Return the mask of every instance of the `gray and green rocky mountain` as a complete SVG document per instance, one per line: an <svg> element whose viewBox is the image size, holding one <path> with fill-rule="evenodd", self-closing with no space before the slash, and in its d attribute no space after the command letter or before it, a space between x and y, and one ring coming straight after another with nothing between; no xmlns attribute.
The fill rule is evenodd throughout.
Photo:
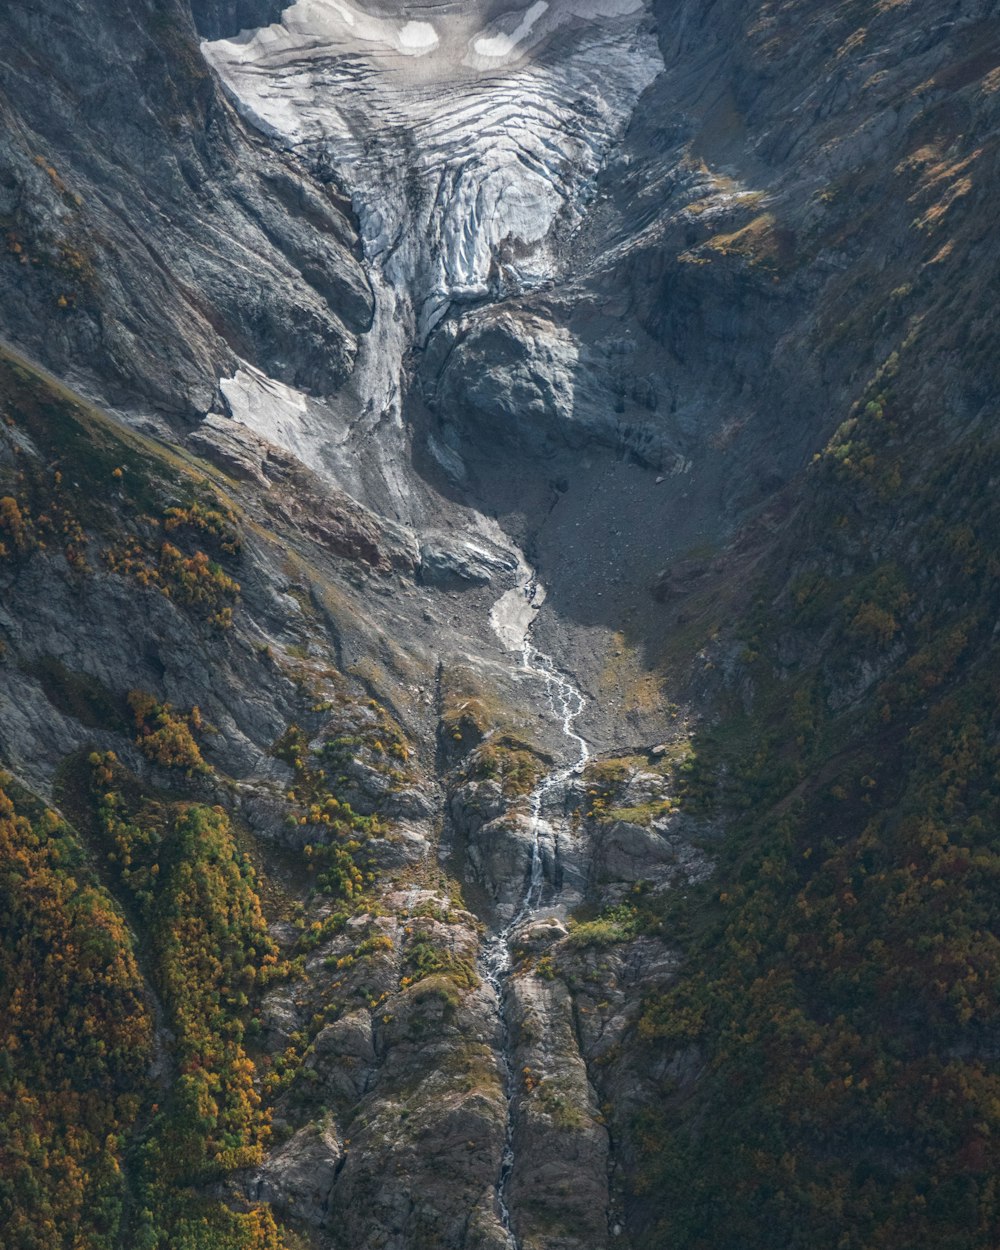
<svg viewBox="0 0 1000 1250"><path fill-rule="evenodd" d="M528 7L422 0L0 0L0 1246L31 1250L990 1250L1000 1240L1000 838L998 374L1000 15L988 0L752 0L542 0Z"/></svg>

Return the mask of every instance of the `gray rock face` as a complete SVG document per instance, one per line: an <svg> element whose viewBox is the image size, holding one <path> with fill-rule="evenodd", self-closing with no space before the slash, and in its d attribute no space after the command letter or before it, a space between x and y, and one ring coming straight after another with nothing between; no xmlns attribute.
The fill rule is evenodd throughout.
<svg viewBox="0 0 1000 1250"><path fill-rule="evenodd" d="M248 1196L253 1200L272 1203L278 1211L314 1227L322 1227L328 1223L331 1213L332 1194L337 1174L344 1160L344 1147L328 1120L322 1124L310 1124L298 1131L281 1147L270 1155L265 1166L248 1180L246 1187Z"/></svg>
<svg viewBox="0 0 1000 1250"><path fill-rule="evenodd" d="M492 316L478 316L440 332L434 343L434 354L427 358L426 374L434 381L429 397L434 406L446 412L463 412L465 419L479 425L483 439L510 441L536 453L548 449L553 439L574 441L575 381L580 349L572 336L551 320L523 313L500 312ZM586 440L587 431L575 431L576 446Z"/></svg>
<svg viewBox="0 0 1000 1250"><path fill-rule="evenodd" d="M211 739L211 758L231 774L265 777L271 770L263 750L280 732L290 690L276 684L265 698L259 687L261 662L251 648L231 647L207 630L192 629L190 620L158 592L140 593L121 578L100 574L81 582L64 581L48 561L41 561L13 577L0 573L7 584L0 609L0 627L24 670L53 659L70 673L84 676L122 702L128 689L156 690L178 707L202 706L221 731ZM0 747L6 759L45 794L56 767L65 755L95 741L110 747L126 725L104 728L83 724L52 709L41 680L20 678L20 691L4 682L0 703L10 710L0 731ZM67 630L67 620L85 619L86 631ZM121 646L123 630L135 640L136 646Z"/></svg>
<svg viewBox="0 0 1000 1250"><path fill-rule="evenodd" d="M372 302L344 204L288 157L271 154L250 138L222 96L200 56L189 12L179 0L114 3L69 14L62 3L11 6L5 14L6 57L0 71L0 219L7 243L0 251L4 291L0 332L56 368L99 382L103 393L134 408L141 399L171 413L201 414L215 403L217 378L245 359L290 382L329 391L343 381L354 357L357 335L370 325ZM46 74L22 74L17 65L46 65Z"/></svg>
<svg viewBox="0 0 1000 1250"><path fill-rule="evenodd" d="M365 1093L375 1065L375 1053L371 1017L367 1011L357 1011L341 1018L322 1029L313 1042L313 1053L307 1061L308 1069L320 1072L325 1085L339 1105L353 1107Z"/></svg>
<svg viewBox="0 0 1000 1250"><path fill-rule="evenodd" d="M674 862L674 854L659 831L624 821L615 821L602 837L597 862L597 872L613 880L628 881L647 880L656 875L663 865Z"/></svg>
<svg viewBox="0 0 1000 1250"><path fill-rule="evenodd" d="M515 1160L510 1186L515 1228L521 1244L534 1250L600 1250L608 1244L608 1137L576 1038L571 995L562 982L523 974L511 982L514 1068L518 1087L515 1109Z"/></svg>
<svg viewBox="0 0 1000 1250"><path fill-rule="evenodd" d="M187 442L193 451L216 464L232 476L266 488L268 484L267 462L277 449L239 424L221 415L209 413L200 424L188 437Z"/></svg>
<svg viewBox="0 0 1000 1250"><path fill-rule="evenodd" d="M281 0L192 0L191 7L197 31L204 39L217 39L266 26L279 20L282 10L288 6Z"/></svg>
<svg viewBox="0 0 1000 1250"><path fill-rule="evenodd" d="M345 1122L351 1145L337 1184L335 1202L350 1245L361 1247L420 1245L423 1238L450 1250L498 1243L492 1185L498 1170L504 1120L489 1022L489 1004L480 993L459 998L450 982L431 977L394 996L384 1010L378 1032L379 1068L375 1088ZM470 1223L480 1229L478 1236L470 1236Z"/></svg>
<svg viewBox="0 0 1000 1250"><path fill-rule="evenodd" d="M533 823L523 812L512 812L482 824L470 843L469 860L474 871L482 882L489 887L498 906L509 915L523 896L530 869L535 831Z"/></svg>
<svg viewBox="0 0 1000 1250"><path fill-rule="evenodd" d="M497 573L513 573L517 568L516 562L510 554L491 552L478 545L442 535L436 536L421 546L419 573L422 583L445 587L453 587L462 583L489 584Z"/></svg>

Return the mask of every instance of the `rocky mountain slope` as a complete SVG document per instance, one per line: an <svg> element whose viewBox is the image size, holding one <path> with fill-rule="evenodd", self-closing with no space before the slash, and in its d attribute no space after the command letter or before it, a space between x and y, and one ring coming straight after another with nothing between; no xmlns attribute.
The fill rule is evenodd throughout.
<svg viewBox="0 0 1000 1250"><path fill-rule="evenodd" d="M997 1243L997 516L994 192L1000 98L1000 19L986 0L709 3L387 4L13 0L0 12L0 843L0 1216L4 1246L207 1250L569 1250L749 1247L991 1247Z"/></svg>

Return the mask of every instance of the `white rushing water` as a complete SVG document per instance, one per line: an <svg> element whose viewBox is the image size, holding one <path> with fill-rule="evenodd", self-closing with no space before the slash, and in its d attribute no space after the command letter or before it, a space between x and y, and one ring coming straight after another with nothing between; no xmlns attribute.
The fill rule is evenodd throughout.
<svg viewBox="0 0 1000 1250"><path fill-rule="evenodd" d="M500 1021L501 1043L500 1053L507 1107L504 1144L497 1190L498 1212L507 1237L508 1250L519 1250L512 1228L507 1193L515 1161L514 1149L516 1080L510 1053L510 1039L507 1015L507 992L512 963L512 942L518 929L533 917L541 903L545 880L541 841L544 809L564 800L568 782L583 771L590 757L589 745L574 725L587 705L582 692L558 669L552 657L535 646L531 638L534 611L545 597L530 571L516 591L507 592L501 610L492 614L492 625L505 645L512 645L511 621L524 621L520 650L522 671L543 683L549 707L571 747L569 760L546 775L528 796L528 812L532 839L530 865L521 902L509 922L485 942L480 960L480 972L496 993ZM510 599L514 595L528 606L528 616L520 615Z"/></svg>

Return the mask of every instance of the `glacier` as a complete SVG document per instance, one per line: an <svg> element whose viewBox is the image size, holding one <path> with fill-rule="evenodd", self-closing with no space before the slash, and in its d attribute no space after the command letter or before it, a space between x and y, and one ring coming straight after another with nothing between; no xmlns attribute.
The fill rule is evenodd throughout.
<svg viewBox="0 0 1000 1250"><path fill-rule="evenodd" d="M300 0L282 13L281 23L202 46L246 120L320 171L331 173L351 193L376 301L375 324L362 342L352 387L359 437L380 429L380 442L388 443L386 425L401 430L406 352L423 343L449 312L543 285L558 277L561 256L585 214L589 189L607 153L619 139L642 92L664 68L649 12L642 0L540 0L522 9L487 3L409 3L401 11L344 0Z"/></svg>

